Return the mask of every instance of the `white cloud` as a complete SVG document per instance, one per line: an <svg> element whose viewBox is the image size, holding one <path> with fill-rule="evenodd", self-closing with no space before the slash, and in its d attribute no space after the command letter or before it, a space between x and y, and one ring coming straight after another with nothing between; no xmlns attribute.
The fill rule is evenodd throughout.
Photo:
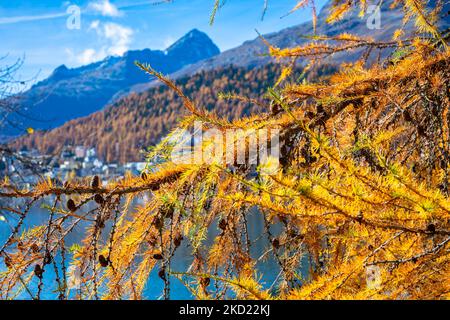
<svg viewBox="0 0 450 320"><path fill-rule="evenodd" d="M29 16L25 16L5 17L1 17L0 20L0 25L7 24L12 24L17 23L28 22L46 20L64 17L68 15L66 13L57 13L53 14L37 15Z"/></svg>
<svg viewBox="0 0 450 320"><path fill-rule="evenodd" d="M82 64L87 64L97 61L95 60L99 60L101 53L98 52L94 49L90 48L85 50L80 54L77 57L78 62Z"/></svg>
<svg viewBox="0 0 450 320"><path fill-rule="evenodd" d="M74 61L76 64L80 65L84 65L92 63L100 60L104 58L105 58L106 54L103 48L98 51L94 50L96 49L90 48L86 49L79 53L75 54L72 49L66 48L65 50L67 55L68 55L70 61Z"/></svg>
<svg viewBox="0 0 450 320"><path fill-rule="evenodd" d="M71 49L66 49L67 54L71 60L75 61L79 64L87 64L101 60L108 56L122 56L129 48L133 34L133 30L125 26L111 22L103 23L98 20L94 20L89 26L89 30L95 30L99 39L98 42L102 44L99 49L88 48L77 54L75 54Z"/></svg>
<svg viewBox="0 0 450 320"><path fill-rule="evenodd" d="M103 25L103 29L100 33L105 39L109 40L111 44L107 50L108 54L113 55L121 55L127 51L133 34L133 30L127 27L114 23L107 23Z"/></svg>
<svg viewBox="0 0 450 320"><path fill-rule="evenodd" d="M89 29L91 29L98 30L98 29L100 25L100 21L98 20L96 20L92 22L91 23L89 27Z"/></svg>
<svg viewBox="0 0 450 320"><path fill-rule="evenodd" d="M110 0L98 0L90 2L87 6L87 11L93 11L99 13L104 16L115 17L123 16L123 12L119 9L127 9L139 6L150 5L155 4L149 1L132 3L127 5L121 6L117 6L111 3ZM39 15L21 16L4 17L0 17L0 25L13 24L17 23L38 21L54 19L65 17L67 17L67 12L57 12L53 13ZM70 5L72 1L65 1L62 6L66 7Z"/></svg>
<svg viewBox="0 0 450 320"><path fill-rule="evenodd" d="M115 17L121 16L122 12L113 4L108 1L110 0L102 0L98 1L89 3L88 8L99 13L104 16Z"/></svg>

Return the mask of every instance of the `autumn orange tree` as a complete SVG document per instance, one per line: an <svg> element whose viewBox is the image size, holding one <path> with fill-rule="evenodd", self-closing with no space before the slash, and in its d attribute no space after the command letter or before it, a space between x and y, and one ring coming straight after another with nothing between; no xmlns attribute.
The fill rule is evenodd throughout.
<svg viewBox="0 0 450 320"><path fill-rule="evenodd" d="M182 281L196 299L448 299L450 294L450 243L449 158L449 70L448 30L439 30L436 23L442 3L431 9L421 0L396 0L391 6L402 6L406 20L413 20L417 28L416 34L405 39L399 29L387 43L342 33L331 37L317 35L301 47L281 49L267 43L270 54L276 59L288 62L274 88L268 88L267 95L271 100L268 112L231 121L197 105L166 77L144 64L137 65L173 89L190 113L169 136L150 151L148 168L138 178L130 175L102 186L98 178L68 181L59 186L50 180L43 180L31 189L20 189L5 179L1 186L0 197L24 202L23 208L6 208L19 216L19 221L0 250L6 269L0 273L0 298L9 299L24 291L34 298L41 298L45 269L54 268L57 275L55 282L60 298L100 299L141 299L150 273L155 268L164 285L164 298L170 298L171 281ZM173 140L182 129L190 128L197 121L201 121L205 128L216 128L219 132L231 129L243 129L245 143L235 144L236 149L248 149L250 137L261 128L280 129L280 166L273 168L271 160L254 165L222 164L219 157L200 163L179 163L168 156L173 150ZM338 72L318 82L290 81L291 67L301 61L306 71L337 52L361 51L361 58L354 63L342 65ZM252 256L247 215L255 211L262 216L268 245L261 257ZM47 198L49 214L48 224L23 231L22 224L34 204ZM271 255L279 267L276 283L270 290L262 285L255 264ZM331 24L353 10L364 10L367 1L335 0L328 19ZM191 250L192 262L184 271L172 267L173 256L180 247L187 244ZM64 240L81 223L88 223L83 241L69 250ZM385 49L391 53L384 60L368 63L370 52ZM205 240L213 227L220 230L211 243ZM225 99L247 99L230 93L221 95ZM143 205L135 205L135 199L146 196ZM211 142L207 140L200 146L207 150ZM308 1L301 1L294 9L306 5ZM299 270L306 267L309 271L304 275Z"/></svg>

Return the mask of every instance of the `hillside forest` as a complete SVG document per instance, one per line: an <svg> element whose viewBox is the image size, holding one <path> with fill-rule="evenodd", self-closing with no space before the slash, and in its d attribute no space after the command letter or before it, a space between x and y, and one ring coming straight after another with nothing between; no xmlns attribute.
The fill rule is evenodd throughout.
<svg viewBox="0 0 450 320"><path fill-rule="evenodd" d="M0 248L0 259L4 265L0 275L0 299L11 299L20 295L41 300L44 290L51 288L58 299L145 299L145 287L162 284L161 298L170 300L174 284L182 283L195 299L295 299L334 300L357 299L450 299L450 212L449 187L450 153L449 76L450 71L449 30L440 30L437 21L446 14L442 1L394 0L389 8L399 8L405 22L412 22L416 29L414 35L404 35L402 29L396 30L389 41L376 41L368 35L363 37L345 33L330 36L312 35L305 45L281 49L266 41L267 52L281 64L264 69L244 70L230 68L202 74L175 83L143 60L135 63L142 71L160 80L163 85L141 94L126 114L115 106L65 127L74 140L90 133L102 142L102 154L110 160L115 156L106 144L123 143L125 149L157 141L146 153L148 167L138 176L130 175L105 183L94 177L58 182L43 178L38 184L23 188L4 178L0 186L0 196L5 209L18 217L7 240ZM178 130L170 130L174 122L177 129L187 129L199 121L219 134L231 129L240 129L244 136L234 147L247 153L251 139L260 129L279 130L280 159L258 157L256 164L224 163L215 140L204 140L200 145L205 162L177 163L170 156ZM331 26L351 12L364 12L368 3L363 0L334 0L327 21ZM249 219L255 213L263 222L264 251L259 255L254 254L254 239L249 236L252 226ZM47 210L48 221L32 228L23 227L31 208L38 205ZM360 52L357 61L332 67L322 66L326 58L336 53L349 53ZM261 280L265 271L257 268L259 262L271 258L276 262L276 278L269 285ZM52 152L52 139L43 133L26 139L28 145ZM189 251L190 263L181 269L172 262L181 249ZM79 242L69 247L65 239L76 230L83 236ZM311 8L314 22L314 2L301 0L294 9ZM222 1L215 0L211 20L220 13ZM54 270L58 276L47 280L48 270ZM157 274L157 279L149 283L149 274ZM273 140L268 139L263 142L272 147Z"/></svg>
<svg viewBox="0 0 450 320"><path fill-rule="evenodd" d="M173 90L165 86L158 86L141 93L135 93L128 96L107 107L103 110L86 117L73 120L58 128L47 131L36 131L31 135L26 135L12 141L9 145L15 150L29 150L36 149L42 154L58 154L65 145L95 147L101 159L107 162L116 162L123 163L143 160L143 152L147 147L156 145L162 138L175 128L177 123L187 114L182 101ZM219 116L232 120L266 111L269 104L269 98L265 97L266 89L276 82L283 68L278 64L270 64L259 68L250 69L233 67L221 68L210 71L203 71L192 76L175 81L177 86L196 103L215 113ZM336 68L332 65L324 64L306 72L305 78L310 79L314 78L319 79L325 74L329 74ZM225 99L229 93L248 98L243 100L233 99ZM296 67L296 74L301 75L301 67Z"/></svg>

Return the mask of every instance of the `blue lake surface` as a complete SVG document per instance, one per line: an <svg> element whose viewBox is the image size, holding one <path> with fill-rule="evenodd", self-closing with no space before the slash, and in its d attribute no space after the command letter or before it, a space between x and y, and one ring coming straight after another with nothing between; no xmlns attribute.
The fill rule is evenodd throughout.
<svg viewBox="0 0 450 320"><path fill-rule="evenodd" d="M253 258L257 258L269 248L267 237L263 235L264 225L261 215L257 212L253 212L247 215L249 236L252 243L251 254ZM265 288L269 288L278 275L279 267L271 255L269 258L258 263L257 268L258 273L261 277L261 282ZM191 248L183 244L177 251L172 261L171 271L186 272L193 259L191 255ZM163 281L157 276L158 268L154 268L149 277L144 293L144 299L161 299L164 285ZM47 223L49 215L48 210L41 208L42 203L35 206L24 221L24 225L21 231L28 229L34 226ZM42 299L57 299L55 273L52 267L48 266L44 274L44 286L41 296ZM170 296L171 299L193 299L192 295L186 287L175 277L171 277ZM8 223L0 221L0 244L3 244L11 232L11 227L15 226L17 219L16 215L11 214L7 215ZM66 239L66 245L69 246L75 243L79 243L83 236L86 223L78 225L71 234ZM206 244L211 244L214 238L219 233L215 225L210 227ZM35 276L30 287L32 292L35 293L37 286L38 280ZM31 299L30 295L24 291L19 298L24 299ZM0 268L4 270L5 266L1 263ZM272 230L276 234L278 230ZM74 289L70 291L74 294ZM59 256L54 258L58 260Z"/></svg>

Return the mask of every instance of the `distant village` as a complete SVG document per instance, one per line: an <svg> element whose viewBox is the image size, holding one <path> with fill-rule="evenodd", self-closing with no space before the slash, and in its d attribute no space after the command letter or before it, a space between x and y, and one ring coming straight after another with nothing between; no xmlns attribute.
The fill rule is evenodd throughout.
<svg viewBox="0 0 450 320"><path fill-rule="evenodd" d="M104 181L122 177L128 172L138 175L145 169L146 162L130 162L125 164L111 163L106 163L98 159L95 148L87 148L83 146L68 146L63 148L59 155L54 156L42 155L36 150L27 151L23 150L19 152L16 157L2 158L0 162L0 171L6 171L8 176L19 175L23 184L27 185L36 183L39 177L47 177L53 179L67 180L67 178L82 177L97 175ZM30 164L22 159L31 159L35 165Z"/></svg>

